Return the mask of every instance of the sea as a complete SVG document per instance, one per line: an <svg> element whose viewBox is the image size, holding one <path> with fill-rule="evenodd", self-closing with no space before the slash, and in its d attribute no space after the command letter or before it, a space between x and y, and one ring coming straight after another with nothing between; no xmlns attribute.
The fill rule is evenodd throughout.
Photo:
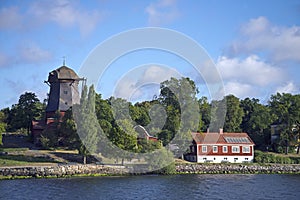
<svg viewBox="0 0 300 200"><path fill-rule="evenodd" d="M0 180L0 199L10 200L11 199L33 200L54 199L52 200L67 199L73 200L80 199L113 199L140 199L144 200L171 199L244 199L268 199L273 200L275 199L300 200L300 175L280 174L253 174L249 175L241 174L214 174L212 175L206 174L204 175L172 175L168 176L156 175L132 176L89 177L58 178L40 179L26 179L4 180Z"/></svg>

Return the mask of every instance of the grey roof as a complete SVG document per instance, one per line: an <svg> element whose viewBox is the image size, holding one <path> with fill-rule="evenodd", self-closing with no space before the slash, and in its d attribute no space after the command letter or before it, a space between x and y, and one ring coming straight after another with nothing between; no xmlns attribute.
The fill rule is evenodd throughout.
<svg viewBox="0 0 300 200"><path fill-rule="evenodd" d="M52 73L57 73L57 78L60 79L70 79L74 80L79 79L79 76L71 69L65 66L62 66L58 68L59 69L53 70L51 73L50 71L50 75Z"/></svg>

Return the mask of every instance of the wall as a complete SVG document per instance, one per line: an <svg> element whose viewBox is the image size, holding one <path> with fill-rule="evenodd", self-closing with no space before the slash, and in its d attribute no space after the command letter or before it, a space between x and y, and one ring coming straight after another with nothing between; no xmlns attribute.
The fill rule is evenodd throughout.
<svg viewBox="0 0 300 200"><path fill-rule="evenodd" d="M129 169L123 166L112 166L114 165L107 166L92 164L85 165L79 164L73 165L63 165L47 166L43 166L13 167L0 167L0 178L36 177L61 177L79 175L106 174L104 175L126 175L130 174ZM279 165L281 164L266 165L250 164L252 165L238 164L176 164L176 169L177 173L184 174L222 174L241 173L245 174L266 173L287 173L300 174L300 165Z"/></svg>
<svg viewBox="0 0 300 200"><path fill-rule="evenodd" d="M266 173L276 173L280 174L283 173L287 173L300 174L300 166L299 164L295 165L290 165L272 164L268 165L248 164L179 164L181 165L176 165L176 169L177 173L199 174L217 174L238 173L245 174Z"/></svg>
<svg viewBox="0 0 300 200"><path fill-rule="evenodd" d="M85 165L79 164L75 164L73 165L65 165L43 166L38 166L16 167L0 167L0 176L9 177L19 177L17 176L26 177L49 177L53 176L60 177L76 175L83 175L96 174L117 175L126 174L128 173L128 169L127 169L123 166L107 166L92 164Z"/></svg>

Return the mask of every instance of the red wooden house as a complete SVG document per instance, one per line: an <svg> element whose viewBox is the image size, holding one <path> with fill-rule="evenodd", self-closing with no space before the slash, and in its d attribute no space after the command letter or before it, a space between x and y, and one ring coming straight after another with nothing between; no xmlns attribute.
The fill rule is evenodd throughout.
<svg viewBox="0 0 300 200"><path fill-rule="evenodd" d="M247 133L225 133L221 128L219 133L192 133L193 143L190 147L190 153L186 154L185 158L189 161L201 163L208 162L217 163L228 162L233 163L252 162L254 158L254 145L255 145Z"/></svg>

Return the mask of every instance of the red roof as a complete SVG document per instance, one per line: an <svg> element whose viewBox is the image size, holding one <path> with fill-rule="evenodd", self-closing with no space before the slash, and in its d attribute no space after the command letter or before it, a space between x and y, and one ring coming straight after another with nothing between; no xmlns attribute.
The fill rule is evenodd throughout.
<svg viewBox="0 0 300 200"><path fill-rule="evenodd" d="M193 140L198 144L249 144L254 145L254 143L247 133L192 133Z"/></svg>

